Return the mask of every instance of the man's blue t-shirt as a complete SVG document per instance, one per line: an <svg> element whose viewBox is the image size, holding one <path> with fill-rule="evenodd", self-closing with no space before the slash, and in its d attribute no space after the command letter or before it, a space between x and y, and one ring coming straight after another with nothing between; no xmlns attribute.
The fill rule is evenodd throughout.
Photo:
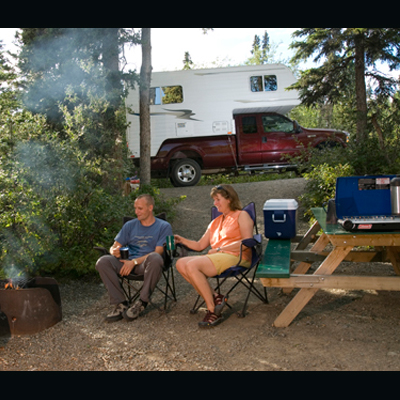
<svg viewBox="0 0 400 400"><path fill-rule="evenodd" d="M155 218L155 222L150 226L143 226L138 219L131 220L125 223L120 231L115 238L115 241L129 248L129 259L135 259L155 251L156 246L162 246L166 241L166 236L172 235L172 229L169 223L161 219Z"/></svg>

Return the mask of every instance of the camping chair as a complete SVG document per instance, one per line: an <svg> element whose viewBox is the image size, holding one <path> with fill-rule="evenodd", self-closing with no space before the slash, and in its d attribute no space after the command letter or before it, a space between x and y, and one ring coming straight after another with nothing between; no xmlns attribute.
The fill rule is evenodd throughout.
<svg viewBox="0 0 400 400"><path fill-rule="evenodd" d="M173 259L177 254L176 250L171 250L167 249L167 245L164 243L163 259L164 263L162 273L165 283L165 287L162 287L159 282L155 288L164 295L164 310L166 310L168 298L172 301L176 301L176 294L174 277L173 266ZM145 276L132 274L125 276L119 276L122 288L129 304L133 304L139 296L143 284L136 285L137 282L143 282ZM110 253L103 247L93 247L103 255L109 255ZM166 213L156 214L156 218L166 220ZM134 217L124 216L123 219L123 225L130 220L134 219Z"/></svg>
<svg viewBox="0 0 400 400"><path fill-rule="evenodd" d="M242 245L240 251L240 259L237 265L233 266L225 271L221 274L213 277L217 281L217 285L214 287L214 291L220 294L222 285L228 282L228 278L235 278L234 284L231 287L224 295L229 295L238 285L242 284L247 290L247 295L242 310L237 313L238 317L244 317L247 304L250 294L252 293L264 303L268 303L267 292L265 287L263 287L263 294L254 286L255 275L258 265L262 257L262 238L258 231L256 223L256 213L254 201L252 202L242 209L247 212L248 212L254 223L256 233L253 237L242 241ZM241 259L243 246L251 248L252 254L251 264L249 268L239 266ZM205 302L203 300L200 304L201 296L198 296L196 301L190 313L196 313ZM214 205L211 210L211 221L221 214ZM228 304L226 305L230 308L233 308Z"/></svg>

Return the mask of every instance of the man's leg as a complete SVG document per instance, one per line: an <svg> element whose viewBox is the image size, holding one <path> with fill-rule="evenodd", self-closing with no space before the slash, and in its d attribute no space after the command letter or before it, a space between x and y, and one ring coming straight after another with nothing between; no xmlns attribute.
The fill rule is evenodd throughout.
<svg viewBox="0 0 400 400"><path fill-rule="evenodd" d="M109 255L105 255L98 260L96 264L96 269L99 273L102 280L109 294L110 298L110 305L116 305L125 301L126 299L123 291L121 285L118 275L123 265L116 257Z"/></svg>
<svg viewBox="0 0 400 400"><path fill-rule="evenodd" d="M111 322L117 321L123 318L123 313L127 308L127 303L126 298L121 286L118 274L123 265L116 257L107 254L99 259L96 264L96 269L99 273L102 280L108 292L110 299L110 304L116 307L106 316L106 321Z"/></svg>
<svg viewBox="0 0 400 400"><path fill-rule="evenodd" d="M153 252L148 256L144 262L136 266L133 272L138 275L144 275L144 279L142 288L140 292L140 299L130 308L124 313L124 318L129 321L136 319L145 308L150 300L150 298L156 286L160 279L162 274L162 270L164 261L161 255L155 252Z"/></svg>

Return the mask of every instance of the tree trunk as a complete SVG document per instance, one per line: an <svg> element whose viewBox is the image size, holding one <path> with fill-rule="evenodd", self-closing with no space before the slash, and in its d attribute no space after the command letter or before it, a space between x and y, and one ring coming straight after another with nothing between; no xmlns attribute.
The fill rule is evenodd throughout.
<svg viewBox="0 0 400 400"><path fill-rule="evenodd" d="M150 118L150 87L152 66L151 65L151 28L142 28L142 63L140 75L140 185L150 184L151 180L151 141Z"/></svg>
<svg viewBox="0 0 400 400"><path fill-rule="evenodd" d="M367 138L367 105L365 77L365 39L364 35L360 34L355 37L355 69L356 91L357 122L357 128L356 135L358 144L362 146L365 142Z"/></svg>
<svg viewBox="0 0 400 400"><path fill-rule="evenodd" d="M123 159L124 155L123 148L125 140L124 137L124 132L117 128L116 117L116 112L121 105L123 86L120 78L119 67L119 42L118 44L119 35L118 28L102 28L102 58L104 67L107 74L106 79L107 85L108 99L110 103L107 113L107 119L110 126L110 131L112 134L113 147L112 151L114 163L114 170L112 182L115 182L115 191L119 193L124 185L123 166ZM112 185L111 182L107 184Z"/></svg>

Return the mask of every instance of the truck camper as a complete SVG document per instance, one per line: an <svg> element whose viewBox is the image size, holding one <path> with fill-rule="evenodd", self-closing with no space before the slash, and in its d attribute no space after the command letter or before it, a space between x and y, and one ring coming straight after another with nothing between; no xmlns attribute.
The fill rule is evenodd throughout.
<svg viewBox="0 0 400 400"><path fill-rule="evenodd" d="M300 103L297 91L285 89L297 81L290 70L282 64L268 64L264 65L166 72L156 72L152 74L150 104L151 126L151 163L152 175L158 177L169 177L175 186L191 186L197 184L202 174L232 171L257 171L273 169L292 168L285 159L286 154L293 155L310 145L314 147L330 143L345 145L345 134L329 130L307 130L283 115ZM130 90L126 102L129 111L127 116L129 124L127 132L127 140L131 158L137 163L140 159L139 90Z"/></svg>

